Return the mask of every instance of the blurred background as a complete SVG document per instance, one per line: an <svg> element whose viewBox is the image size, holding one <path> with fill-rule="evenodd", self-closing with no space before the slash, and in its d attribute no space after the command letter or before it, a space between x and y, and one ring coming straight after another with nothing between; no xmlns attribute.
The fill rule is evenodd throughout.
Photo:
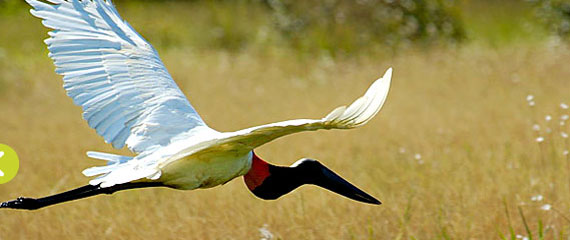
<svg viewBox="0 0 570 240"><path fill-rule="evenodd" d="M161 189L138 190L87 199L32 212L0 210L0 239L82 239L86 238L143 239L531 239L570 239L570 143L569 139L570 69L570 0L455 0L305 0L251 0L137 1L115 0L114 4L123 18L155 47L172 76L207 123L216 130L229 131L286 119L322 117L336 106L350 103L390 66L394 68L392 88L383 112L363 128L347 131L326 131L293 135L268 144L255 151L263 158L275 164L288 165L303 157L318 159L384 203L380 206L370 206L351 201L314 187L303 187L277 201L263 201L254 197L239 178L221 187L189 192ZM82 169L102 163L87 158L84 152L91 150L131 155L126 149L112 150L81 118L81 111L65 94L60 76L56 75L43 40L49 31L31 14L24 0L0 0L0 142L14 148L20 157L20 171L12 181L0 186L0 201L21 196L39 197L84 185L88 179L81 175Z"/></svg>
<svg viewBox="0 0 570 240"><path fill-rule="evenodd" d="M563 0L494 1L414 0L364 0L352 1L336 0L314 1L273 0L208 1L204 0L184 1L165 0L161 1L134 1L116 0L116 6L120 13L134 25L145 26L138 29L141 34L152 41L155 47L164 51L171 49L189 49L199 51L213 50L233 52L254 52L290 51L305 57L350 57L383 53L395 54L405 49L417 49L428 50L436 47L458 47L463 45L478 44L499 47L516 43L534 43L548 40L554 37L565 39L570 35L570 4ZM28 23L37 30L44 29L29 20L25 2L18 0L0 0L0 7L5 33ZM3 33L2 44L9 51L11 44L20 43L13 39L21 36ZM20 24L13 27L10 20L20 18Z"/></svg>

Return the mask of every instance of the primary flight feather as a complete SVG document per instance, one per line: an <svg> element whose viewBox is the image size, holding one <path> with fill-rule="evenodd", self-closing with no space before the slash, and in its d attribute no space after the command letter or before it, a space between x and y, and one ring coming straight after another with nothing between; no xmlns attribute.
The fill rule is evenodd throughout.
<svg viewBox="0 0 570 240"><path fill-rule="evenodd" d="M0 208L35 209L59 203L104 193L108 194L125 189L160 186L186 190L213 187L243 175L247 187L257 196L264 199L275 199L304 184L317 185L358 201L375 204L380 202L340 177L316 160L302 159L289 167L274 166L264 161L252 151L256 148L274 139L293 133L323 129L347 129L361 126L373 118L382 107L388 94L392 72L389 68L384 76L374 82L365 94L347 107L338 107L321 119L299 119L268 124L233 132L219 132L208 127L180 90L162 63L155 49L126 22L122 20L111 1L97 0L51 0L47 3L35 0L25 0L33 7L31 14L42 19L44 26L53 29L45 41L58 74L63 75L64 88L75 103L83 108L83 117L96 132L115 148L127 147L137 155L132 157L96 152L87 152L88 157L109 161L107 165L89 168L82 172L87 176L98 176L85 186L66 192L42 198L22 198L2 203Z"/></svg>

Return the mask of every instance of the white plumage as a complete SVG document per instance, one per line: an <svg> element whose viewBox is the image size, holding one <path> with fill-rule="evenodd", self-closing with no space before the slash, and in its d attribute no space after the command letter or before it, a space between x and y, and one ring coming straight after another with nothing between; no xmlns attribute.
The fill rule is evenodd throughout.
<svg viewBox="0 0 570 240"><path fill-rule="evenodd" d="M64 88L75 103L83 108L83 116L91 127L108 142L116 148L121 148L126 144L134 153L140 153L153 146L166 146L172 137L198 126L206 125L190 104L166 70L153 47L149 44L126 23L121 19L110 1L97 0L93 1L68 1L50 0L56 6L33 0L28 1L35 8L30 11L34 16L44 19L42 23L47 27L54 29L45 41L56 66L56 72L64 76Z"/></svg>
<svg viewBox="0 0 570 240"><path fill-rule="evenodd" d="M89 183L106 187L128 182L159 180L167 185L182 189L189 189L215 186L247 172L251 166L251 150L279 137L297 132L324 129L346 129L361 126L375 116L385 102L389 89L392 69L388 69L385 75L373 83L366 93L349 106L336 108L321 120L302 119L279 122L250 128L234 132L218 132L208 127L190 104L166 70L157 53L129 24L123 21L110 1L98 0L49 0L51 4L33 0L26 0L33 8L30 13L42 19L45 26L54 29L45 41L55 64L57 73L63 75L64 88L75 103L83 108L83 117L105 140L116 148L127 147L138 156L131 157L95 152L87 152L89 157L108 161L108 165L86 169L83 173L87 176L101 175Z"/></svg>

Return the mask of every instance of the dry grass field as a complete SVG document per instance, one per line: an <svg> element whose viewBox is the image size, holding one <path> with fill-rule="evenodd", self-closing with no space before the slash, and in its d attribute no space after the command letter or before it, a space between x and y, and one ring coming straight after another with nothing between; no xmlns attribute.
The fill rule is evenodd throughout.
<svg viewBox="0 0 570 240"><path fill-rule="evenodd" d="M342 59L302 58L285 50L229 52L186 48L157 49L170 73L208 124L217 130L228 131L280 120L306 117L319 118L338 105L350 103L390 66L394 68L393 85L385 107L376 118L363 127L348 131L325 131L297 134L277 140L260 148L255 152L274 164L289 165L303 156L318 159L350 181L384 202L381 206L364 205L313 186L305 186L275 201L261 201L248 191L241 177L213 189L190 191L159 189L136 190L81 200L30 212L7 210L0 211L0 239L261 239L260 228L268 230L275 239L493 239L532 235L534 239L568 239L570 235L570 157L562 151L570 149L570 141L560 133L570 131L570 121L561 122L561 117L570 111L561 107L561 101L570 105L570 49L564 44L547 40L536 42L511 44L495 47L474 42L459 47L366 56ZM2 18L0 25L4 34L0 39L0 142L12 146L20 156L20 171L14 180L0 186L0 201L8 200L20 196L40 197L84 185L89 180L80 173L84 169L102 162L86 158L85 152L91 150L129 154L127 150L112 150L81 118L81 111L65 94L60 77L53 72L54 68L41 41L46 35L39 21L26 14ZM530 108L526 99L529 94L534 96L535 106ZM543 196L541 201L530 200L538 195ZM541 130L533 131L533 124L538 124ZM131 22L137 30L144 26Z"/></svg>

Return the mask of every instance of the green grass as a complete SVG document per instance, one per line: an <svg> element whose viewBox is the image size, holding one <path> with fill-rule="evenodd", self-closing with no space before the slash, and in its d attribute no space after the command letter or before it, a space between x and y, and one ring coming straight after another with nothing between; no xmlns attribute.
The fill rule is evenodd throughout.
<svg viewBox="0 0 570 240"><path fill-rule="evenodd" d="M532 4L522 1L508 0L506 1L463 1L461 6L463 15L464 24L468 38L473 42L480 44L485 44L494 47L501 47L522 42L537 43L546 40L549 36L548 31L538 19Z"/></svg>

